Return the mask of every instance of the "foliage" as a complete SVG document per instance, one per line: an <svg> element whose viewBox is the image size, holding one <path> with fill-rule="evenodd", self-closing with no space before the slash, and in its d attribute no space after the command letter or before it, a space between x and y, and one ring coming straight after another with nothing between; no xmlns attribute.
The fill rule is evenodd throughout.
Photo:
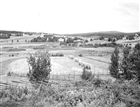
<svg viewBox="0 0 140 107"><path fill-rule="evenodd" d="M70 38L68 38L66 42L67 44L75 42L74 41L74 39Z"/></svg>
<svg viewBox="0 0 140 107"><path fill-rule="evenodd" d="M139 51L140 49L140 43L136 44L134 49Z"/></svg>
<svg viewBox="0 0 140 107"><path fill-rule="evenodd" d="M109 43L111 40L112 42L112 38L108 38Z"/></svg>
<svg viewBox="0 0 140 107"><path fill-rule="evenodd" d="M54 53L56 54L51 54L52 57L56 57L59 56L63 57L65 55L62 53Z"/></svg>
<svg viewBox="0 0 140 107"><path fill-rule="evenodd" d="M130 40L134 40L134 35L130 35L132 36L127 36L126 39Z"/></svg>
<svg viewBox="0 0 140 107"><path fill-rule="evenodd" d="M130 71L133 71L129 69L131 69L130 66L131 63L130 62L129 56L130 52L130 48L128 47L127 47L123 49L123 59L121 65L123 71L122 76L123 74L123 78L128 80L132 79L132 72Z"/></svg>
<svg viewBox="0 0 140 107"><path fill-rule="evenodd" d="M140 85L133 81L126 81L122 82L118 81L113 82L109 81L100 81L100 87L96 87L95 88L96 84L85 81L79 81L74 84L72 83L66 83L62 88L61 84L53 84L49 86L47 84L47 86L42 84L39 88L39 90L29 90L28 88L24 88L8 87L5 89L0 91L0 97L1 103L0 101L0 106L5 107L3 106L10 107L12 107L9 105L14 105L14 107L19 107L17 106L24 107L73 107L119 107L117 106L124 107L139 107L140 105ZM96 78L95 81L97 81Z"/></svg>
<svg viewBox="0 0 140 107"><path fill-rule="evenodd" d="M49 56L48 52L43 51L39 51L34 54L29 54L31 55L27 58L29 66L29 72L28 76L30 81L33 82L33 81L35 82L47 80L49 79L49 77L51 70L50 56Z"/></svg>
<svg viewBox="0 0 140 107"><path fill-rule="evenodd" d="M40 37L34 38L30 41L33 42L47 42L45 41L52 42L57 42L59 38L57 37L52 36L54 35L44 35L44 37Z"/></svg>
<svg viewBox="0 0 140 107"><path fill-rule="evenodd" d="M118 76L119 70L118 72L119 62L118 64L119 58L119 51L118 47L115 47L115 49L111 56L111 63L109 67L110 73L111 76L115 78L116 78L120 77Z"/></svg>
<svg viewBox="0 0 140 107"><path fill-rule="evenodd" d="M86 43L89 41L87 40L83 41Z"/></svg>
<svg viewBox="0 0 140 107"><path fill-rule="evenodd" d="M102 36L98 39L103 40L104 40L104 37Z"/></svg>
<svg viewBox="0 0 140 107"><path fill-rule="evenodd" d="M123 57L122 66L121 64L123 71L124 79L131 80L131 79L135 79L139 81L140 83L140 43L138 43L138 45L137 43L132 51L130 48L125 48L123 52Z"/></svg>
<svg viewBox="0 0 140 107"><path fill-rule="evenodd" d="M82 54L79 54L79 57L82 57Z"/></svg>
<svg viewBox="0 0 140 107"><path fill-rule="evenodd" d="M10 38L10 35L8 34L2 34L1 36L0 34L0 39L6 39Z"/></svg>
<svg viewBox="0 0 140 107"><path fill-rule="evenodd" d="M107 43L99 44L95 44L94 47L122 47L123 45L115 43L116 42L110 42L112 43Z"/></svg>
<svg viewBox="0 0 140 107"><path fill-rule="evenodd" d="M91 75L92 77L92 72L90 72L88 68L84 67L83 70L81 77L83 80L87 80L90 79Z"/></svg>

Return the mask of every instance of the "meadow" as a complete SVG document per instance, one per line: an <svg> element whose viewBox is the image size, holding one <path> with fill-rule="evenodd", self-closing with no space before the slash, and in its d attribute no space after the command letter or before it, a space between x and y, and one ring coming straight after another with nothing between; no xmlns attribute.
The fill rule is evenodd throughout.
<svg viewBox="0 0 140 107"><path fill-rule="evenodd" d="M126 81L121 83L117 80L114 84L115 79L110 76L108 67L111 61L110 60L111 55L115 48L110 47L88 48L77 47L61 46L57 43L45 42L47 43L40 43L8 44L3 44L1 48L1 68L2 68L0 72L1 76L0 85L0 100L1 98L0 106L5 107L94 107L92 106L99 107L139 107L139 96L138 96L140 87L137 85L133 85L133 81L130 82ZM51 63L51 70L50 79L48 84L42 83L41 85L37 84L34 86L41 87L36 89L30 82L26 75L29 71L29 67L27 62L27 58L29 55L29 53L34 53L40 50L47 50L51 56L50 55ZM92 80L88 81L82 81L81 76L83 68L86 64L92 67L91 72L96 76ZM132 91L134 95L130 95ZM56 56L60 54L62 56Z"/></svg>

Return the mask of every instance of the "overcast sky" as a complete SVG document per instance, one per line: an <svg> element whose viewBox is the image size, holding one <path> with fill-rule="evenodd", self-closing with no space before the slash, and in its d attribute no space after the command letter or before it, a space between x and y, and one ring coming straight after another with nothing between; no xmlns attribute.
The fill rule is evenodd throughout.
<svg viewBox="0 0 140 107"><path fill-rule="evenodd" d="M0 0L0 30L9 30L28 31L43 32L41 31L48 33L77 33L103 31L116 31L131 32L140 31L139 10L139 4L140 4L139 0L86 0Z"/></svg>

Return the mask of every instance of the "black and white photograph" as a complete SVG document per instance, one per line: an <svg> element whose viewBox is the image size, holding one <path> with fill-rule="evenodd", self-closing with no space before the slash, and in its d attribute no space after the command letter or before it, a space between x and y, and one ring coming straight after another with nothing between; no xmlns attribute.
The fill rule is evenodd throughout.
<svg viewBox="0 0 140 107"><path fill-rule="evenodd" d="M0 0L0 107L140 107L140 12L139 8L140 4L140 0Z"/></svg>

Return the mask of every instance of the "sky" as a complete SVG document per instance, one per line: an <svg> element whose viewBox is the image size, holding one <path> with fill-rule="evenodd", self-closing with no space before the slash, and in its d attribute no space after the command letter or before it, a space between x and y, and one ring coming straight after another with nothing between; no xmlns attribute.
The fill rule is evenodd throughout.
<svg viewBox="0 0 140 107"><path fill-rule="evenodd" d="M81 33L93 32L104 31L112 31L131 32L135 32L140 31L140 29L139 24L140 26L139 15L140 14L139 7L140 3L139 0L0 0L0 30L6 30L27 31L39 32L54 33L64 34Z"/></svg>

